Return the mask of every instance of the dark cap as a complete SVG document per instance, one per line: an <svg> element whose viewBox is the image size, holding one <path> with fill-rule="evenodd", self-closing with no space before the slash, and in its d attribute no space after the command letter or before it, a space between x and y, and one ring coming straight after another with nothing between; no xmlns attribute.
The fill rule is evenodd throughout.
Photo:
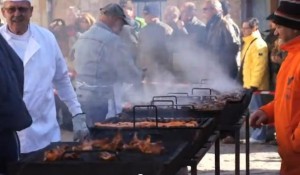
<svg viewBox="0 0 300 175"><path fill-rule="evenodd" d="M293 29L300 30L300 0L281 0L280 4L277 10L274 13L273 23L280 25Z"/></svg>
<svg viewBox="0 0 300 175"><path fill-rule="evenodd" d="M159 17L160 15L160 9L158 5L156 4L151 3L153 4L148 4L144 6L143 12L146 14L153 15L151 16Z"/></svg>
<svg viewBox="0 0 300 175"><path fill-rule="evenodd" d="M125 14L123 10L119 4L113 3L111 3L107 5L101 8L100 7L100 12L101 12L106 15L110 15L119 17L123 19L124 23L128 25L129 24L131 23L130 20Z"/></svg>

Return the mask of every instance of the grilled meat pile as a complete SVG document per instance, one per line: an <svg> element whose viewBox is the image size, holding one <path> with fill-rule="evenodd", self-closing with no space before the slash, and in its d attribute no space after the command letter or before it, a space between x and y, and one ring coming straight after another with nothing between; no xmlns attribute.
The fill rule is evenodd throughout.
<svg viewBox="0 0 300 175"><path fill-rule="evenodd" d="M111 139L107 138L87 141L85 141L81 144L76 146L58 146L57 148L45 151L44 154L44 161L72 160L80 158L80 153L85 153L99 151L98 157L103 160L116 160L118 151L122 151L129 150L138 151L145 154L162 154L165 149L162 142L151 142L151 136L147 136L145 140L137 138L139 134L135 133L132 139L128 144L124 142L121 132L117 132L117 134Z"/></svg>

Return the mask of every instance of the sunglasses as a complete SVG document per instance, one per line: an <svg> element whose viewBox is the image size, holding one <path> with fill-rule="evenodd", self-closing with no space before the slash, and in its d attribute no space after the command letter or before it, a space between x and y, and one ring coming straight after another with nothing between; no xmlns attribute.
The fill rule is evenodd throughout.
<svg viewBox="0 0 300 175"><path fill-rule="evenodd" d="M24 13L29 12L27 11L31 8L27 7L11 7L7 8L3 8L9 13L12 14L16 12L17 10L21 13Z"/></svg>

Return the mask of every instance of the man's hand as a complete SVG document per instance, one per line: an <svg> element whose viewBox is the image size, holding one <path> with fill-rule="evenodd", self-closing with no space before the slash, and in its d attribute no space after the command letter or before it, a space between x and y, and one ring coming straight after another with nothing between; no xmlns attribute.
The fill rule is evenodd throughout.
<svg viewBox="0 0 300 175"><path fill-rule="evenodd" d="M73 136L74 141L81 141L85 139L89 134L89 133L86 123L86 115L83 113L75 115L72 119L73 126L73 130L74 138Z"/></svg>
<svg viewBox="0 0 300 175"><path fill-rule="evenodd" d="M267 124L268 120L268 118L265 112L261 110L257 110L257 111L252 114L251 113L250 120L250 126L254 128L260 128L262 125Z"/></svg>

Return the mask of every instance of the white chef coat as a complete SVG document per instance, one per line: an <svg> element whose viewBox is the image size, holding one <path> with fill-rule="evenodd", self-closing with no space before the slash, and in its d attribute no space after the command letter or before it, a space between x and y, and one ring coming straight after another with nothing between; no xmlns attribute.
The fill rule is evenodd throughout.
<svg viewBox="0 0 300 175"><path fill-rule="evenodd" d="M21 153L27 153L41 149L45 147L52 142L60 141L60 129L56 117L56 113L53 88L57 89L60 99L65 102L73 116L82 112L80 105L71 83L68 73L66 63L53 34L46 29L34 24L30 24L29 28L30 32L30 38L22 59L24 66L24 76L25 80L24 85L24 95L23 99L33 120L33 122L31 126L19 132L18 133L21 145ZM7 29L7 25L3 25L0 29L0 32L13 49L12 37Z"/></svg>
<svg viewBox="0 0 300 175"><path fill-rule="evenodd" d="M30 30L28 30L22 35L17 35L13 33L8 30L7 31L11 37L11 43L13 46L14 50L21 59L23 59L24 58L26 49L28 45L29 40L31 35Z"/></svg>

